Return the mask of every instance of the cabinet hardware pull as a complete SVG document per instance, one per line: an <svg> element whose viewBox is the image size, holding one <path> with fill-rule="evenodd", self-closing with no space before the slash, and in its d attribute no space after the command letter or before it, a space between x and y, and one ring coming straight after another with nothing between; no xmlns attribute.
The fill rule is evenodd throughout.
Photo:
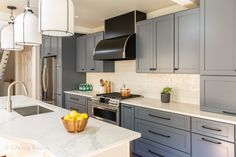
<svg viewBox="0 0 236 157"><path fill-rule="evenodd" d="M154 152L152 150L148 150L148 152L159 157L164 157L164 156Z"/></svg>
<svg viewBox="0 0 236 157"><path fill-rule="evenodd" d="M165 135L151 131L150 129L148 132L153 134L167 138L171 138L171 136Z"/></svg>
<svg viewBox="0 0 236 157"><path fill-rule="evenodd" d="M93 71L96 69L91 69Z"/></svg>
<svg viewBox="0 0 236 157"><path fill-rule="evenodd" d="M171 118L167 118L154 115L150 114L149 115L150 117L154 117L160 119L167 120L171 120Z"/></svg>
<svg viewBox="0 0 236 157"><path fill-rule="evenodd" d="M153 71L153 68L148 69L152 71Z"/></svg>
<svg viewBox="0 0 236 157"><path fill-rule="evenodd" d="M202 128L210 130L215 131L221 132L223 130L219 129L206 126L203 125Z"/></svg>
<svg viewBox="0 0 236 157"><path fill-rule="evenodd" d="M179 70L179 68L174 68L174 70Z"/></svg>
<svg viewBox="0 0 236 157"><path fill-rule="evenodd" d="M221 142L210 140L203 137L201 139L204 141L215 144L221 144Z"/></svg>
<svg viewBox="0 0 236 157"><path fill-rule="evenodd" d="M79 99L71 97L69 98L73 100L79 101Z"/></svg>
<svg viewBox="0 0 236 157"><path fill-rule="evenodd" d="M223 111L223 113L232 115L236 115L236 113L225 111Z"/></svg>

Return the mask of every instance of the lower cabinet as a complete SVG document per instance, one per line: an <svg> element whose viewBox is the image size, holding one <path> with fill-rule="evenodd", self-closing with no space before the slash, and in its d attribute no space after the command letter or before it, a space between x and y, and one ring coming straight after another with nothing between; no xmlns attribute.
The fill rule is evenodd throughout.
<svg viewBox="0 0 236 157"><path fill-rule="evenodd" d="M71 110L76 110L78 112L83 113L87 113L87 110L85 104L84 106L82 105L77 104L70 102L66 102L66 109Z"/></svg>
<svg viewBox="0 0 236 157"><path fill-rule="evenodd" d="M234 144L220 140L199 135L195 134L192 134L192 157L233 157L235 156L234 151Z"/></svg>
<svg viewBox="0 0 236 157"><path fill-rule="evenodd" d="M140 138L142 139L140 139L136 141L135 142L136 153L142 156L143 157L189 157L191 156L182 152L178 151L175 150L160 144L155 143L151 141L147 140ZM199 155L198 157L200 157Z"/></svg>
<svg viewBox="0 0 236 157"><path fill-rule="evenodd" d="M135 129L135 121L134 119L135 107L130 105L122 104L121 107L121 126L128 129L133 130Z"/></svg>
<svg viewBox="0 0 236 157"><path fill-rule="evenodd" d="M89 97L87 100L87 112L90 117L92 116L92 101Z"/></svg>

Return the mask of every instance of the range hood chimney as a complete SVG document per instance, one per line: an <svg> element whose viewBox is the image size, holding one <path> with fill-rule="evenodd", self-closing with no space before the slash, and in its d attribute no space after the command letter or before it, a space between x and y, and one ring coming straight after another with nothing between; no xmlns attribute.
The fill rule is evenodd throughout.
<svg viewBox="0 0 236 157"><path fill-rule="evenodd" d="M120 60L134 60L136 57L136 39L135 35L136 29L136 22L141 21L146 19L146 14L139 11L132 11L132 12L122 15L106 20L105 21L105 39L99 42L96 46L94 54L94 59L97 60L105 60L109 61Z"/></svg>

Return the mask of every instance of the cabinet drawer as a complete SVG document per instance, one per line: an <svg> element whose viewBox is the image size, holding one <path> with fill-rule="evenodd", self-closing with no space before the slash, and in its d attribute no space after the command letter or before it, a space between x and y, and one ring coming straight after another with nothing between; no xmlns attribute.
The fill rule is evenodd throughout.
<svg viewBox="0 0 236 157"><path fill-rule="evenodd" d="M66 102L70 102L82 105L85 105L86 103L86 97L75 95L70 94L66 94Z"/></svg>
<svg viewBox="0 0 236 157"><path fill-rule="evenodd" d="M136 119L135 126L135 131L139 132L142 134L142 138L150 140L157 143L162 144L181 151L188 153L190 153L190 134L189 132L173 128L154 123Z"/></svg>
<svg viewBox="0 0 236 157"><path fill-rule="evenodd" d="M190 157L190 155L184 153L170 148L163 145L162 145L149 141L150 140L140 139L135 141L135 153L142 156L143 157Z"/></svg>
<svg viewBox="0 0 236 157"><path fill-rule="evenodd" d="M176 114L165 112L154 110L144 108L140 108L136 107L135 116L137 118L150 121L161 124L177 128L185 130L190 131L190 117Z"/></svg>
<svg viewBox="0 0 236 157"><path fill-rule="evenodd" d="M193 134L192 135L192 157L234 157L234 144L227 142L223 142L225 141L218 140L204 136Z"/></svg>
<svg viewBox="0 0 236 157"><path fill-rule="evenodd" d="M224 76L201 76L201 81L200 90L201 96L200 94L201 104L201 110L207 111L210 112L214 112L223 114L236 115L236 99L235 95L236 91L236 77Z"/></svg>
<svg viewBox="0 0 236 157"><path fill-rule="evenodd" d="M204 135L212 137L219 139L225 140L227 141L234 142L234 125L227 124L213 121L196 118L192 118L192 132L193 132Z"/></svg>
<svg viewBox="0 0 236 157"><path fill-rule="evenodd" d="M70 102L66 102L66 109L71 110L75 110L81 113L87 113L87 111L86 106L75 104Z"/></svg>

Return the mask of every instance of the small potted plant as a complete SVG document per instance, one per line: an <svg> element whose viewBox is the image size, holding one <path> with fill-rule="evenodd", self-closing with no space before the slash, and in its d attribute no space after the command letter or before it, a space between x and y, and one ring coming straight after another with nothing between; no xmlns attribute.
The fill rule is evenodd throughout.
<svg viewBox="0 0 236 157"><path fill-rule="evenodd" d="M166 87L162 90L161 95L161 102L164 103L170 103L170 95L172 91L172 88L168 87Z"/></svg>

